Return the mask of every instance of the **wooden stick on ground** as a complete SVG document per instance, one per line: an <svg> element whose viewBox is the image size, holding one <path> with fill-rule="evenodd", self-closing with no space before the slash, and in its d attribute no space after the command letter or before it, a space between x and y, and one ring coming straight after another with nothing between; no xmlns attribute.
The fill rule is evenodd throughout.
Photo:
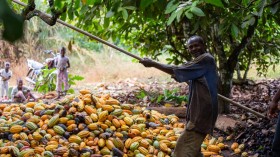
<svg viewBox="0 0 280 157"><path fill-rule="evenodd" d="M249 108L234 101L230 99L219 94L218 93L218 97L225 101L230 103L245 110L250 112L257 116L262 118L266 118L266 116L260 113Z"/></svg>
<svg viewBox="0 0 280 157"><path fill-rule="evenodd" d="M91 34L90 33L80 29L63 21L58 19L57 22L80 33L85 35L106 45L115 49L118 50L123 53L140 61L142 60L142 58L127 51L118 47L117 46ZM257 116L262 118L266 118L266 116L247 107L231 100L219 94L218 93L218 97L230 103L247 111L252 113ZM16 0L12 0L13 2L18 4L22 6L27 6L26 4L20 1ZM50 15L43 13L41 13L47 16L51 17Z"/></svg>

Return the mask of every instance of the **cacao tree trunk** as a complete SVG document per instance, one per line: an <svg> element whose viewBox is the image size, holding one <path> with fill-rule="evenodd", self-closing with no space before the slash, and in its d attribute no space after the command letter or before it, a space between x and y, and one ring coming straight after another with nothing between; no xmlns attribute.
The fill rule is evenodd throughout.
<svg viewBox="0 0 280 157"><path fill-rule="evenodd" d="M230 72L230 71L223 69L222 68L219 72L220 75L218 87L218 93L226 97L231 98L231 91L232 85L233 73ZM230 108L229 103L221 99L218 99L218 105L219 113L223 113L226 114L230 113Z"/></svg>

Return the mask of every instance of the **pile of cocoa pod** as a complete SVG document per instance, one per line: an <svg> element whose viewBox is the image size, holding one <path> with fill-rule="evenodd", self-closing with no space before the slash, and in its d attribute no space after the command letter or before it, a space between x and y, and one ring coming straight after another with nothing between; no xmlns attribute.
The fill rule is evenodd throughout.
<svg viewBox="0 0 280 157"><path fill-rule="evenodd" d="M150 157L148 156L166 157L171 156L176 145L176 141L183 130L184 124L174 115L165 115L153 110L148 110L132 104L122 104L108 95L97 96L93 94L87 89L81 89L79 95L69 95L59 101L47 104L42 101L23 104L0 104L0 157L11 157L13 156L26 157L32 156L37 157L51 157L55 156L68 157L74 157L123 156ZM218 156L225 147L222 138L215 140L215 138L208 136L202 145L202 153L206 156Z"/></svg>

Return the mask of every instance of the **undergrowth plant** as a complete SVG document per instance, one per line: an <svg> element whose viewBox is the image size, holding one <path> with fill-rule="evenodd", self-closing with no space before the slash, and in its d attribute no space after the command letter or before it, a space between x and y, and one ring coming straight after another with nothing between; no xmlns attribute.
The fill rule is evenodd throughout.
<svg viewBox="0 0 280 157"><path fill-rule="evenodd" d="M175 106L180 106L185 105L188 101L188 96L186 95L179 95L178 92L179 91L176 87L176 89L170 90L167 89L162 92L164 93L161 93L157 91L147 91L143 89L140 90L136 95L136 96L138 99L142 99L147 98L152 103L159 105L164 105L168 103L168 104L172 104Z"/></svg>
<svg viewBox="0 0 280 157"><path fill-rule="evenodd" d="M40 75L39 76L36 82L36 84L34 90L35 90L41 93L46 93L50 91L54 91L56 89L56 85L57 75L55 67L54 69L42 69L42 74ZM77 75L68 74L68 81L69 87L73 86L71 85L76 85L76 81L80 81L84 79L84 77ZM68 93L74 93L74 88L69 88Z"/></svg>

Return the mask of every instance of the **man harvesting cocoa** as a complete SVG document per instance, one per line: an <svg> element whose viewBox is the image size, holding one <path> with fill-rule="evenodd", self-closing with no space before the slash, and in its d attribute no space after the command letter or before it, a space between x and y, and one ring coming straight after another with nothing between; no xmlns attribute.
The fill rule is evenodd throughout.
<svg viewBox="0 0 280 157"><path fill-rule="evenodd" d="M205 44L201 36L193 36L188 39L187 44L190 54L195 58L190 62L186 63L180 66L177 66L162 64L146 58L140 61L145 67L154 67L163 71L171 75L176 81L181 82L187 82L190 88L189 101L187 108L186 123L184 131L181 135L177 141L177 144L174 151L174 157L196 157L201 156L200 149L201 151L201 145L207 134L212 133L217 117L218 113L217 90L217 84L218 78L217 74L215 61L212 55L206 51Z"/></svg>

